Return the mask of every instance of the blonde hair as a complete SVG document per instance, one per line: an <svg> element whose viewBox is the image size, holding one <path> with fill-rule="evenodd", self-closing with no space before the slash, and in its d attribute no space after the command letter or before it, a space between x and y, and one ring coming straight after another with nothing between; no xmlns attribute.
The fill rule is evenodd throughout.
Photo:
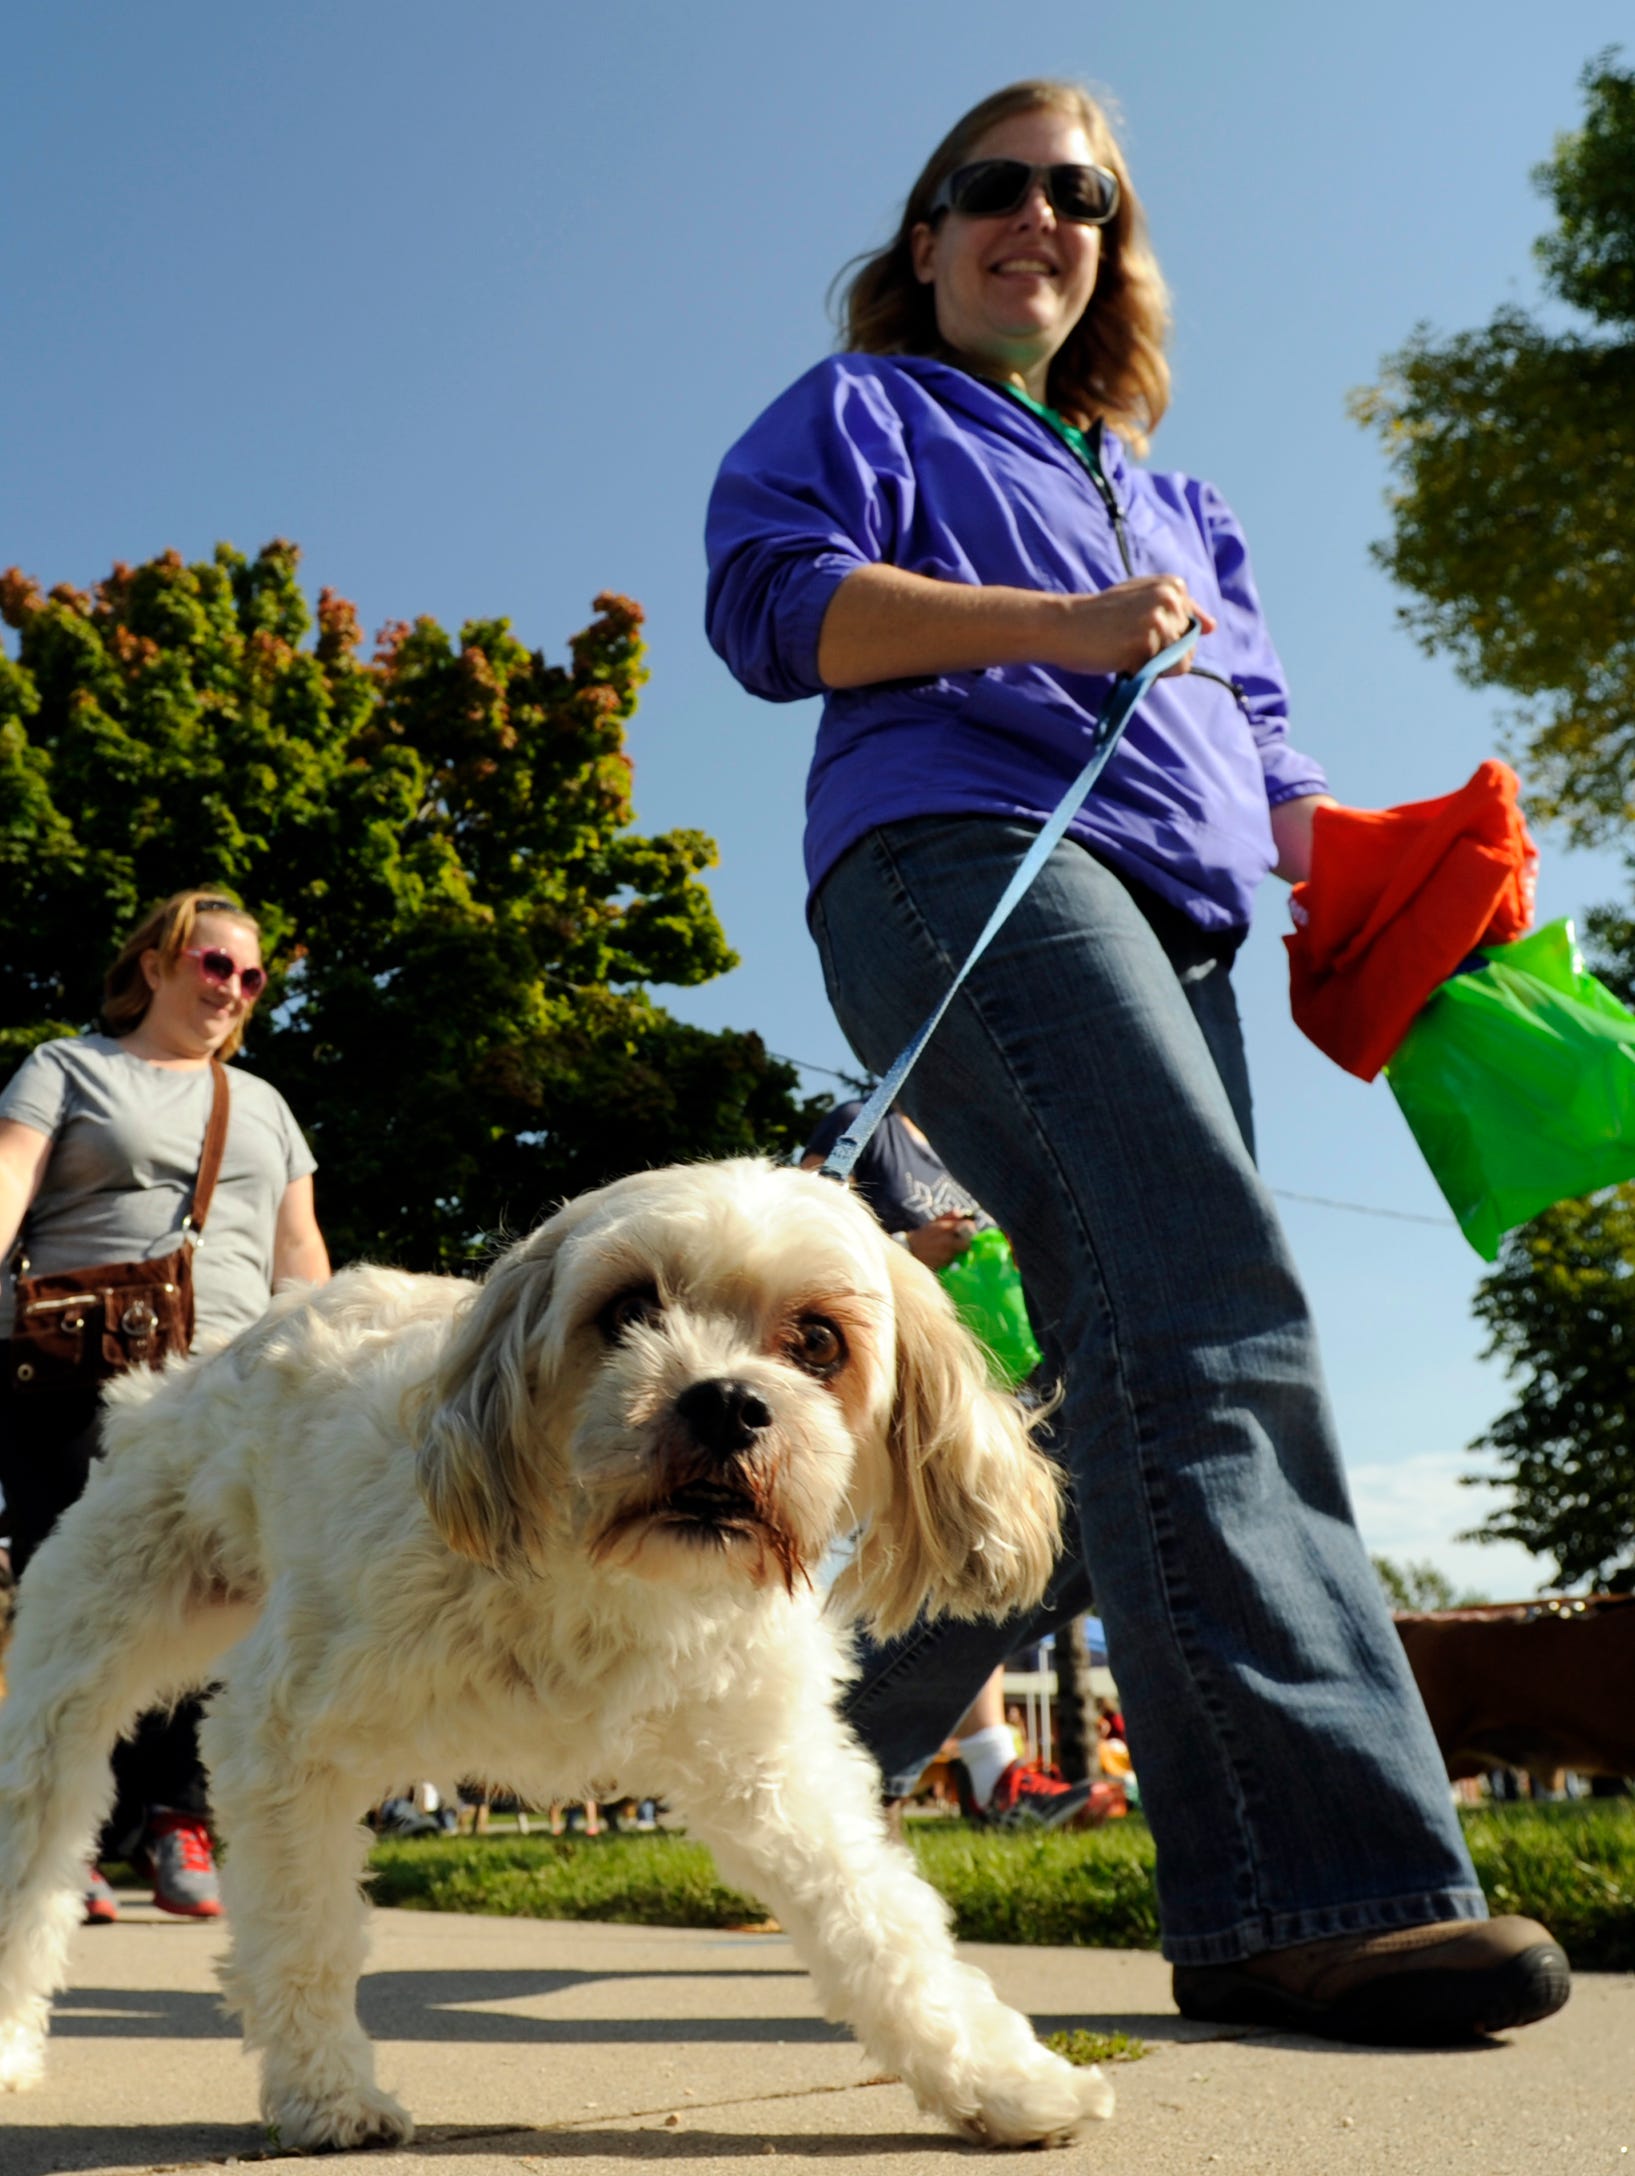
<svg viewBox="0 0 1635 2176"><path fill-rule="evenodd" d="M193 943L199 915L213 912L229 917L260 937L259 924L243 905L222 887L204 887L178 892L150 911L125 940L105 976L100 1018L104 1032L117 1039L134 1031L146 1015L153 995L141 965L144 954L157 951L163 971L169 972ZM215 1054L223 1060L231 1059L242 1045L246 1017L239 1020Z"/></svg>
<svg viewBox="0 0 1635 2176"><path fill-rule="evenodd" d="M887 246L843 268L840 312L844 348L874 354L951 355L938 329L933 289L915 276L911 239L915 228L931 223L931 204L942 181L970 159L982 138L999 123L1019 114L1045 109L1063 112L1083 127L1095 161L1117 175L1120 192L1119 208L1101 232L1101 257L1093 300L1049 365L1047 402L1082 430L1103 419L1141 455L1169 404L1170 372L1165 350L1170 324L1169 296L1147 236L1145 217L1105 111L1079 84L1055 79L1034 79L1016 83L986 98L964 115L933 152L906 199L897 233Z"/></svg>

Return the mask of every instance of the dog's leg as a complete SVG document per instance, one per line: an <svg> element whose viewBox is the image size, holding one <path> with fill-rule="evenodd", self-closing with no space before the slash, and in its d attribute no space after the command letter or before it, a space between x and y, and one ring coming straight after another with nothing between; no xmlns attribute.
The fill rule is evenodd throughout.
<svg viewBox="0 0 1635 2176"><path fill-rule="evenodd" d="M408 2112L375 2084L373 2050L355 2015L356 1988L366 1952L367 1908L359 1886L369 1838L359 1818L390 1763L383 1760L378 1777L350 1764L360 1749L348 1744L336 1763L316 1751L304 1712L303 1685L288 1675L288 1651L269 1618L206 1719L201 1744L211 1768L214 1803L227 1845L220 1874L232 1947L220 1973L228 2007L242 2019L246 2046L262 2055L261 2109L278 2145L287 2150L407 2143L414 2131Z"/></svg>
<svg viewBox="0 0 1635 2176"><path fill-rule="evenodd" d="M971 2139L989 2146L1058 2143L1071 2136L1083 2118L1110 2115L1113 2093L1097 2069L1075 2068L1040 2045L1026 2019L1000 2002L985 1975L955 1958L945 1907L884 1828L877 1772L827 1706L810 1701L793 1716L753 1697L739 1707L691 1713L692 1747L676 1749L684 1768L667 1792L694 1832L711 1844L724 1875L768 1903L812 1975L829 2019L851 2025L874 2060L902 2077L923 2109L938 2114Z"/></svg>
<svg viewBox="0 0 1635 2176"><path fill-rule="evenodd" d="M82 1916L87 1861L113 1793L109 1758L114 1742L144 1708L205 1683L212 1663L251 1621L248 1609L187 1603L184 1580L138 1586L110 1580L96 1520L76 1507L35 1558L25 1583L12 1655L10 1694L0 1708L0 2090L26 2088L41 2076L51 1994L65 1982L68 1938Z"/></svg>

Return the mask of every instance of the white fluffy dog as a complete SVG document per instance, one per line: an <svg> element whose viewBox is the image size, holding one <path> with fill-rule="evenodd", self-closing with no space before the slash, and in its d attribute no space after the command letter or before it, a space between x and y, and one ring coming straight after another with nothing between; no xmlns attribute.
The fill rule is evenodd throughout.
<svg viewBox="0 0 1635 2176"><path fill-rule="evenodd" d="M638 1789L662 1794L789 1931L826 2004L930 2111L987 2145L1060 2140L1112 2104L1100 2074L1061 2062L952 1950L944 1907L883 1829L877 1774L835 1714L848 1640L809 1578L836 1535L862 1530L842 1596L887 1633L930 1611L1003 1615L1043 1591L1057 1534L1058 1482L935 1283L844 1189L818 1176L747 1160L636 1175L577 1200L500 1259L482 1286L362 1267L293 1297L219 1353L111 1391L107 1459L27 1573L0 1732L0 2086L37 2079L90 1841L108 1803L110 1743L147 1704L218 1679L202 1740L228 1850L222 1875L233 1945L223 1984L263 2065L262 2108L287 2148L405 2141L411 2120L378 2085L353 2003L365 1949L360 1812L406 1774L491 1776L538 1800Z"/></svg>

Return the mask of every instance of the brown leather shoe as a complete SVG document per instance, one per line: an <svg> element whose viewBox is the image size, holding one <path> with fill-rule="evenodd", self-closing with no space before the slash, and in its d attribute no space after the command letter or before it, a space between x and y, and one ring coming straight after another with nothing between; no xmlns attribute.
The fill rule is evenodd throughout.
<svg viewBox="0 0 1635 2176"><path fill-rule="evenodd" d="M1546 1928L1529 1918L1509 1916L1488 1920L1461 1920L1338 1938L1271 1951L1225 1965L1173 1968L1174 1999L1184 2016L1200 2021L1263 2026L1374 2045L1447 2045L1533 2022L1561 2009L1571 1991L1567 1958Z"/></svg>

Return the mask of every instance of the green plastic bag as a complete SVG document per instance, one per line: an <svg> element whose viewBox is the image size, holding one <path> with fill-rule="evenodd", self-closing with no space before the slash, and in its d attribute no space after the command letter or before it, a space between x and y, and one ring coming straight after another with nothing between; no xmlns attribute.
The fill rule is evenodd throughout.
<svg viewBox="0 0 1635 2176"><path fill-rule="evenodd" d="M1584 967L1571 921L1561 919L1510 945L1480 948L1484 966L1452 977L1433 994L1384 1071L1419 1147L1470 1243L1488 1261L1496 1259L1502 1234L1554 1204L1635 1177L1635 1015Z"/></svg>
<svg viewBox="0 0 1635 2176"><path fill-rule="evenodd" d="M1033 1336L1010 1243L1001 1231L991 1227L976 1231L967 1250L937 1273L965 1324L987 1351L993 1375L1007 1388L1017 1387L1038 1365L1042 1356Z"/></svg>

